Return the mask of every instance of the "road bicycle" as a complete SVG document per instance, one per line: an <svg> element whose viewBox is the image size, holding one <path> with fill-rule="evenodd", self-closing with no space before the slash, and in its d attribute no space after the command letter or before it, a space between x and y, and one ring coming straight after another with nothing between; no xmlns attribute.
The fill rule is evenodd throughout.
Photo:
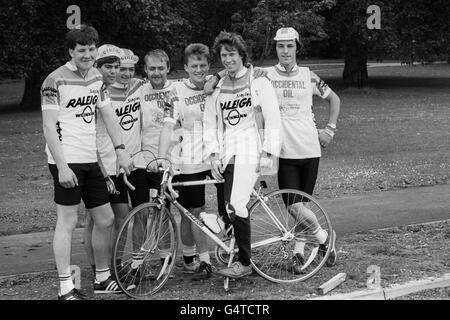
<svg viewBox="0 0 450 320"><path fill-rule="evenodd" d="M217 262L222 265L231 266L238 252L232 226L216 235L205 224L177 202L178 193L174 188L184 186L216 184L224 182L211 179L186 182L172 182L173 176L180 174L170 163L162 172L161 186L158 193L152 196L150 202L144 203L132 209L121 226L114 245L113 260L121 263L114 263L114 271L118 284L128 296L139 299L149 298L163 288L169 279L174 268L178 251L179 233L174 216L166 206L166 201L168 201L204 232L216 245L214 252ZM254 270L265 279L279 283L291 283L308 279L318 272L325 263L331 250L333 231L330 219L318 202L311 196L295 189L283 189L263 194L262 190L268 186L261 180L259 187L253 189L249 209L251 224L251 264ZM330 235L322 246L325 250L319 251L320 244L314 235L313 225L300 214L305 208L314 213L316 221L315 228L319 225ZM293 251L296 241L304 244L304 263L296 269L293 268ZM224 290L229 291L229 278L224 278ZM123 175L126 183L130 189L134 188ZM147 169L151 167L149 162Z"/></svg>

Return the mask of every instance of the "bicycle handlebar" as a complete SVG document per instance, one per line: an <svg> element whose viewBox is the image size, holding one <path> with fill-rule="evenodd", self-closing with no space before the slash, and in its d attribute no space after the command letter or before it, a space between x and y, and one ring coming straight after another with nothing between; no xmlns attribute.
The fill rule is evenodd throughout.
<svg viewBox="0 0 450 320"><path fill-rule="evenodd" d="M167 183L167 187L172 195L176 194L176 197L178 197L178 193L174 190L172 186L172 182L173 176L181 174L180 170L173 169L172 166L167 167L166 169L159 167L158 170L159 173L163 173L163 177L161 183L162 186L165 183ZM136 189L129 181L126 174L123 174L123 178L124 182L128 188L130 188L133 192Z"/></svg>

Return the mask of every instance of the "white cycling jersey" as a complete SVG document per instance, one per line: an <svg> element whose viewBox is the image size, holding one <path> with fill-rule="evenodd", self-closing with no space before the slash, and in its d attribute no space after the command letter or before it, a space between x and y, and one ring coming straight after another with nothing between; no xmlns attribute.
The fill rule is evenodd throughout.
<svg viewBox="0 0 450 320"><path fill-rule="evenodd" d="M178 122L181 123L180 134L176 133L176 136L181 135L182 139L179 145L180 152L179 159L181 172L184 174L191 174L205 171L210 169L209 161L206 159L208 155L204 155L203 132L203 114L205 107L206 94L203 89L199 89L188 79L183 79L182 81L174 82L171 94L176 97L173 101L173 106L167 106L165 114L164 120L175 124Z"/></svg>
<svg viewBox="0 0 450 320"><path fill-rule="evenodd" d="M117 83L108 86L110 97L116 118L120 126L126 153L131 156L141 150L141 113L140 98L143 81L139 79L133 78L127 86ZM108 133L102 116L98 113L97 130L97 147L103 165L108 175L116 175L116 154L112 142Z"/></svg>
<svg viewBox="0 0 450 320"><path fill-rule="evenodd" d="M142 128L142 149L151 151L156 158L158 156L159 146L159 141L161 130L163 126L164 116L165 102L168 98L170 92L173 88L173 82L168 79L162 89L154 89L149 81L146 81L143 85L141 91ZM147 151L144 155L147 164L154 158ZM171 161L178 162L178 160L171 156ZM174 153L169 150L168 155L174 156Z"/></svg>
<svg viewBox="0 0 450 320"><path fill-rule="evenodd" d="M289 159L310 158L321 157L321 151L312 108L314 94L324 99L330 94L331 90L326 83L307 67L299 67L296 65L289 73L279 64L272 67L266 68L268 72L268 76L275 91L279 102L283 133L283 141L281 149L280 157Z"/></svg>
<svg viewBox="0 0 450 320"><path fill-rule="evenodd" d="M251 69L244 68L233 78L226 76L220 80L212 95L207 97L204 115L204 140L208 154L219 153L223 164L227 164L233 156L239 154L239 159L247 164L257 163L261 152L264 151L278 157L281 143L281 123L277 99L274 91L269 81L263 77L253 79ZM258 112L262 112L264 120L264 131L261 139L256 117Z"/></svg>
<svg viewBox="0 0 450 320"><path fill-rule="evenodd" d="M58 134L64 156L67 163L93 163L97 162L96 133L96 123L95 118L96 112L96 108L102 108L109 105L111 102L106 88L103 84L102 76L96 68L90 68L84 78L80 73L75 65L70 62L66 63L47 76L41 87L41 107L43 111L48 110L55 110L59 112L57 124L55 128ZM55 163L47 144L46 151L48 158L48 163L55 164Z"/></svg>

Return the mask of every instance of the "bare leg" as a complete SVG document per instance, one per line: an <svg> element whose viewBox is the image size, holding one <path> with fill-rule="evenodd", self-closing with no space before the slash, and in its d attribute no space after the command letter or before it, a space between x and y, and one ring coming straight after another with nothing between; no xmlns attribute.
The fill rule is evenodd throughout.
<svg viewBox="0 0 450 320"><path fill-rule="evenodd" d="M109 251L111 240L111 228L114 222L114 216L113 212L109 203L90 209L94 223L92 235L92 244L94 255L95 264L97 269L105 269L109 268Z"/></svg>
<svg viewBox="0 0 450 320"><path fill-rule="evenodd" d="M94 224L93 220L91 216L91 212L88 210L86 210L86 224L84 230L83 236L84 242L84 246L89 264L92 266L96 265L95 264L94 257L94 253L92 247L92 232Z"/></svg>
<svg viewBox="0 0 450 320"><path fill-rule="evenodd" d="M129 209L128 204L124 203L114 203L116 204L111 204L114 214L114 223L113 234L111 243L111 247L110 251L112 256L112 253L113 247L119 232L119 230L123 223L126 217L129 212ZM126 241L126 239L122 239L124 240L119 243L119 252L122 252L124 248Z"/></svg>
<svg viewBox="0 0 450 320"><path fill-rule="evenodd" d="M58 275L60 278L65 277L70 277L71 273L70 267L71 257L71 247L73 231L75 228L78 220L77 213L78 205L66 206L56 204L57 219L53 241L53 248ZM65 292L61 293L65 295Z"/></svg>
<svg viewBox="0 0 450 320"><path fill-rule="evenodd" d="M201 255L207 253L208 253L208 248L207 237L205 233L197 226L195 224L191 223L191 230L190 230L194 240L197 247L197 252ZM193 208L191 212L197 219L199 215L203 210L203 208Z"/></svg>

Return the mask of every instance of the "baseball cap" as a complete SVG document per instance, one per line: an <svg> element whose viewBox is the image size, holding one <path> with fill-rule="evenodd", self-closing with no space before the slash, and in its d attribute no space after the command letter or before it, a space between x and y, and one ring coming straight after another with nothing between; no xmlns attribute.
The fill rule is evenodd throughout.
<svg viewBox="0 0 450 320"><path fill-rule="evenodd" d="M109 44L104 44L98 48L98 54L96 60L97 60L108 57L117 57L120 59L123 53L121 49L119 47Z"/></svg>
<svg viewBox="0 0 450 320"><path fill-rule="evenodd" d="M282 40L297 40L300 44L299 35L298 33L294 28L290 27L285 27L277 30L276 35L273 39L277 41Z"/></svg>
<svg viewBox="0 0 450 320"><path fill-rule="evenodd" d="M121 64L137 64L138 60L139 62L139 57L135 55L134 54L131 50L123 48L122 49Z"/></svg>

